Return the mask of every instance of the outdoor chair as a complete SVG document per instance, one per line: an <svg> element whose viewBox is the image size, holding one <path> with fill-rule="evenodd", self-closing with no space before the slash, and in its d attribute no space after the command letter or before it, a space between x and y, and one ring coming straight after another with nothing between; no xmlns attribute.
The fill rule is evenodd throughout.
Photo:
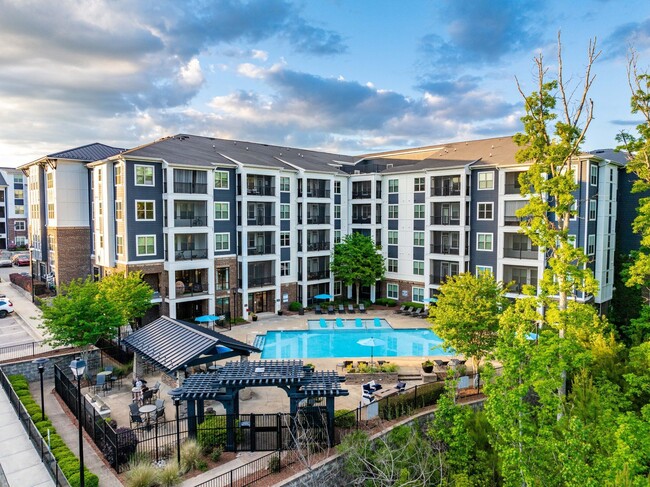
<svg viewBox="0 0 650 487"><path fill-rule="evenodd" d="M323 314L323 312L320 306L321 305L315 305L314 308L316 314Z"/></svg>
<svg viewBox="0 0 650 487"><path fill-rule="evenodd" d="M130 426L133 427L133 424L137 424L144 425L144 423L143 419L140 414L139 409L137 404L133 403L131 403L130 405L129 403L130 415Z"/></svg>
<svg viewBox="0 0 650 487"><path fill-rule="evenodd" d="M410 315L414 310L414 308L413 306L409 306L405 311L404 310L402 314L406 315Z"/></svg>
<svg viewBox="0 0 650 487"><path fill-rule="evenodd" d="M154 394L152 389L148 389L143 391L142 398L142 403L145 404L150 404Z"/></svg>
<svg viewBox="0 0 650 487"><path fill-rule="evenodd" d="M351 314L354 314L355 312L354 306L352 304L348 304L347 312Z"/></svg>
<svg viewBox="0 0 650 487"><path fill-rule="evenodd" d="M395 311L396 314L400 314L406 311L407 306L406 305L402 305L399 309Z"/></svg>
<svg viewBox="0 0 650 487"><path fill-rule="evenodd" d="M328 305L328 314L335 314L334 308L331 304L329 307Z"/></svg>
<svg viewBox="0 0 650 487"><path fill-rule="evenodd" d="M365 305L362 303L360 304L359 305L359 309L360 313L366 313Z"/></svg>
<svg viewBox="0 0 650 487"><path fill-rule="evenodd" d="M339 304L338 307L338 312L341 313L345 313L345 309L343 304Z"/></svg>
<svg viewBox="0 0 650 487"><path fill-rule="evenodd" d="M411 316L414 317L418 317L422 315L423 309L424 308L417 308L413 313L412 311Z"/></svg>
<svg viewBox="0 0 650 487"><path fill-rule="evenodd" d="M161 399L156 399L155 403L156 407L156 417L155 415L156 420L157 420L162 417L164 418L165 416L165 409L164 404L165 400Z"/></svg>
<svg viewBox="0 0 650 487"><path fill-rule="evenodd" d="M157 396L159 393L160 388L161 384L160 381L157 381L153 387L151 389L152 393L153 391L154 396Z"/></svg>
<svg viewBox="0 0 650 487"><path fill-rule="evenodd" d="M402 381L398 381L396 385L395 384L395 389L399 390L398 391L398 393L403 393L406 387L406 383Z"/></svg>
<svg viewBox="0 0 650 487"><path fill-rule="evenodd" d="M106 376L104 375L97 375L95 384L94 389L94 393L96 394L98 390L103 391L107 390L106 389Z"/></svg>

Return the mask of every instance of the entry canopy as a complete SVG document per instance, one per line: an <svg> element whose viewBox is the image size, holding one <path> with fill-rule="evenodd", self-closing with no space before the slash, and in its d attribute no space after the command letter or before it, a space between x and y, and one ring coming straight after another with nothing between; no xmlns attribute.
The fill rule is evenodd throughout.
<svg viewBox="0 0 650 487"><path fill-rule="evenodd" d="M259 353L260 349L215 331L194 324L173 319L163 316L131 334L123 340L127 347L135 352L145 360L166 373L172 375L175 371L184 369L189 366L195 366L223 359L242 356L248 356L252 353Z"/></svg>

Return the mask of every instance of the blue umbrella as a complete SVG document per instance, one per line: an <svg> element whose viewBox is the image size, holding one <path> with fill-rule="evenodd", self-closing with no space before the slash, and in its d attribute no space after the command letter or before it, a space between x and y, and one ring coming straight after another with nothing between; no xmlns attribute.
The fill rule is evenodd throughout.
<svg viewBox="0 0 650 487"><path fill-rule="evenodd" d="M323 294L321 294L314 296L314 299L330 300L334 297L333 296L325 293Z"/></svg>
<svg viewBox="0 0 650 487"><path fill-rule="evenodd" d="M205 315L195 318L195 321L200 322L211 322L219 320L219 316L211 315Z"/></svg>

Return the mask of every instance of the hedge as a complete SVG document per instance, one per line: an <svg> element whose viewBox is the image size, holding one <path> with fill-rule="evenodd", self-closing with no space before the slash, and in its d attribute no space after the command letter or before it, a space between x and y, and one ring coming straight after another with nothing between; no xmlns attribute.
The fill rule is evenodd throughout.
<svg viewBox="0 0 650 487"><path fill-rule="evenodd" d="M379 415L382 419L389 420L398 418L402 416L409 415L414 410L429 406L436 404L439 398L444 392L445 383L440 382L436 382L417 386L417 393L415 388L411 388L404 393L396 396L389 397L379 402Z"/></svg>
<svg viewBox="0 0 650 487"><path fill-rule="evenodd" d="M201 447L206 448L217 446L225 447L227 438L226 420L226 416L219 416L214 415L210 416L206 416L204 422L197 426L197 441ZM239 427L239 420L235 420L235 428L237 441L241 440L242 433Z"/></svg>
<svg viewBox="0 0 650 487"><path fill-rule="evenodd" d="M56 431L49 420L42 421L42 411L40 407L36 402L29 392L29 384L26 378L21 375L10 375L8 379L25 408L34 422L37 429L47 442L47 433L49 428L51 441L50 448L52 453L56 459L59 467L72 487L76 487L80 486L80 475L79 477L80 464L79 460L63 441ZM99 487L99 479L97 475L84 468L85 485L89 487Z"/></svg>

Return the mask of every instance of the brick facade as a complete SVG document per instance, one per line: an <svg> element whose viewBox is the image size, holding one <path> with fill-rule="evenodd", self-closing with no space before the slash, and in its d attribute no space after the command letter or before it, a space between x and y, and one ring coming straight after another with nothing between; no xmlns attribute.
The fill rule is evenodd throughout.
<svg viewBox="0 0 650 487"><path fill-rule="evenodd" d="M398 280L390 279L383 280L380 285L381 289L381 296L388 297L387 288L388 284L398 284L398 295L397 302L409 302L413 301L412 290L413 287L420 287L425 289L425 294L429 295L428 294L427 285L421 282ZM407 296L403 296L403 291L407 291Z"/></svg>
<svg viewBox="0 0 650 487"><path fill-rule="evenodd" d="M49 227L47 231L53 240L55 266L54 266L56 285L58 287L62 284L67 284L71 281L78 278L84 279L91 275L90 256L91 240L89 227Z"/></svg>
<svg viewBox="0 0 650 487"><path fill-rule="evenodd" d="M229 269L229 276L227 289L219 290L215 290L215 298L229 298L231 311L233 314L237 308L239 316L241 316L242 303L241 296L237 293L233 294L231 291L232 288L237 287L238 277L238 271L237 259L236 255L231 257L220 257L214 260L215 276L215 288L219 285L217 278L217 270L226 267Z"/></svg>
<svg viewBox="0 0 650 487"><path fill-rule="evenodd" d="M281 303L281 309L286 310L288 309L289 304L295 301L298 301L298 282L293 282L291 283L285 283L281 285L281 297L280 295ZM283 297L286 293L288 296L288 301L285 303Z"/></svg>

